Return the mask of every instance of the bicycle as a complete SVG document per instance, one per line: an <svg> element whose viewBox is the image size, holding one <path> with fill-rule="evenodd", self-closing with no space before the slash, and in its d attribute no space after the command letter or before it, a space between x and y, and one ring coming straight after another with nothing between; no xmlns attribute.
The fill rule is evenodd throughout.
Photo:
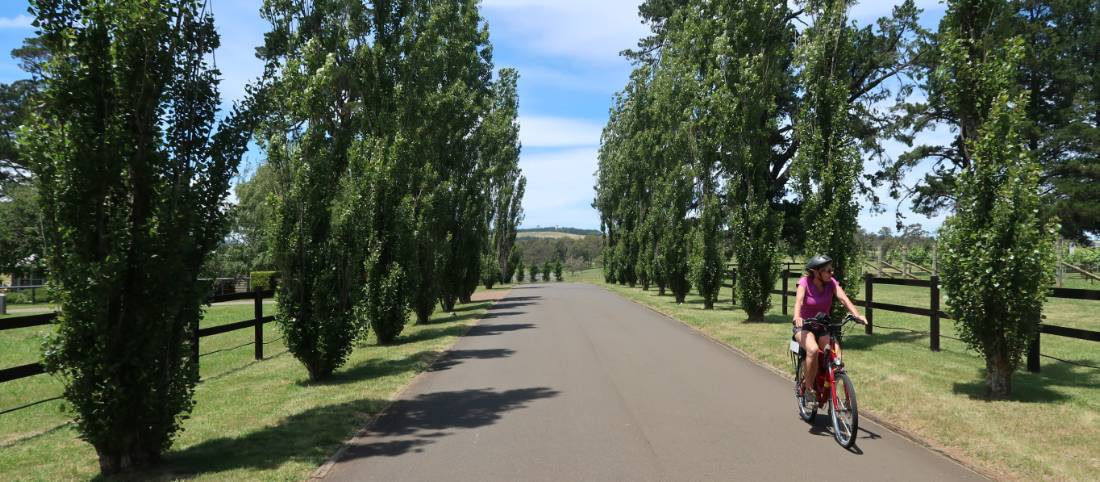
<svg viewBox="0 0 1100 482"><path fill-rule="evenodd" d="M813 388L817 395L816 400L804 393L802 387L805 351L792 337L790 348L795 360L795 394L800 418L808 423L813 421L816 416L818 407L824 406L828 401L828 408L833 427L834 438L842 447L849 448L854 445L858 428L858 410L855 390L846 372L842 362L835 352L836 344L844 326L855 319L852 315L848 315L839 323L832 323L827 315L820 314L814 318L805 320L804 323L818 323L824 325L830 335L830 343L819 352L818 374L815 379Z"/></svg>

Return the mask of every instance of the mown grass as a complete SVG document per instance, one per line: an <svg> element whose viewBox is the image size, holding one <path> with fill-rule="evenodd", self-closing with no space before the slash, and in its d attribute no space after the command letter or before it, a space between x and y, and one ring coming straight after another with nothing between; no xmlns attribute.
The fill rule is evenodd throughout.
<svg viewBox="0 0 1100 482"><path fill-rule="evenodd" d="M330 381L310 384L305 369L287 351L276 323L265 325L265 359L253 360L253 330L242 330L201 339L201 380L195 392L195 407L162 465L155 471L134 475L134 479L257 480L304 480L353 433L378 412L463 333L492 303L485 301L462 306L453 314L436 312L430 325L408 325L395 345L379 346L373 336L358 345L347 362ZM79 439L62 399L62 382L46 374L1 384L0 397L0 480L85 480L97 478L98 468L93 448ZM0 368L37 360L41 337L51 327L0 331ZM252 304L215 306L208 309L201 325L212 326L252 318Z"/></svg>
<svg viewBox="0 0 1100 482"><path fill-rule="evenodd" d="M858 325L844 337L846 364L858 391L861 410L877 415L996 478L1027 480L1094 480L1100 464L1096 441L1100 440L1100 370L1079 367L1043 358L1040 374L1018 372L1014 378L1014 399L994 402L984 397L984 362L962 343L947 337L955 337L954 321L942 320L941 352L929 351L929 318L875 310L876 334L867 336ZM744 313L730 303L730 288L723 289L722 302L713 310L703 310L701 299L693 293L682 306L676 304L671 296L658 297L654 288L649 291L604 283L599 269L578 274L574 280L588 281L674 317L780 371L793 374L791 361L786 350L790 335L790 318L780 313L780 296L773 296L774 307L764 323L746 323ZM1100 323L1093 315L1100 306L1096 301L1050 300L1046 308L1046 323L1100 330ZM1094 342L1043 335L1042 353L1100 367L1100 345ZM875 285L874 300L928 308L928 288ZM789 297L789 310L793 308L793 297Z"/></svg>

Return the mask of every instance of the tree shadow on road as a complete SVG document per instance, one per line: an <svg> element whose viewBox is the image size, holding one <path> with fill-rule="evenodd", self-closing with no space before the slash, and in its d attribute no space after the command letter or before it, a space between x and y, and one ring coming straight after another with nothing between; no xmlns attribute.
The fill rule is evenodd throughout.
<svg viewBox="0 0 1100 482"><path fill-rule="evenodd" d="M450 435L452 429L475 428L494 424L507 412L527 407L533 401L557 396L560 392L544 387L535 387L497 392L490 389L476 389L425 394L410 400L400 400L394 403L381 418L361 433L367 438L354 441L341 457L342 461L378 456L397 456L411 451L418 452L435 440Z"/></svg>
<svg viewBox="0 0 1100 482"><path fill-rule="evenodd" d="M497 335L506 332L535 328L535 325L530 323L513 323L511 324L487 325L478 325L471 327L465 336L486 336Z"/></svg>
<svg viewBox="0 0 1100 482"><path fill-rule="evenodd" d="M452 350L447 352L434 363L431 366L427 371L442 371L447 370L461 363L465 360L476 359L490 359L507 358L514 354L514 350L508 349L483 349L479 350Z"/></svg>

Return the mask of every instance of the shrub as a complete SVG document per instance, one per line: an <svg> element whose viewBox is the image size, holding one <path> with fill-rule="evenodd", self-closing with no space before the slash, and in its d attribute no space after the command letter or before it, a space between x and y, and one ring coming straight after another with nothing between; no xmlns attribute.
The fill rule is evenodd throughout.
<svg viewBox="0 0 1100 482"><path fill-rule="evenodd" d="M492 289L495 284L500 280L501 274L498 262L495 255L491 254L482 254L482 263L480 273L481 280L486 289Z"/></svg>
<svg viewBox="0 0 1100 482"><path fill-rule="evenodd" d="M253 290L260 289L267 290L276 288L279 279L279 275L277 271L254 271L250 273L250 284Z"/></svg>

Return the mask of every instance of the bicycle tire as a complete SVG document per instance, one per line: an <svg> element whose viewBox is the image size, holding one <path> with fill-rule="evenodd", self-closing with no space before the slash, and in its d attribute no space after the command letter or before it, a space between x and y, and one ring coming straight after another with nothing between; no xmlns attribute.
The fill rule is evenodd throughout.
<svg viewBox="0 0 1100 482"><path fill-rule="evenodd" d="M796 357L795 362L795 370L794 387L795 399L799 415L801 419L808 423L812 423L817 414L816 400L807 400L805 394L801 393L801 385L803 377L804 367L804 361L803 357Z"/></svg>
<svg viewBox="0 0 1100 482"><path fill-rule="evenodd" d="M829 410L833 428L834 437L838 444L846 448L850 448L854 445L858 431L858 406L855 389L846 373L841 371L836 374L835 380L836 384L833 388ZM842 405L847 407L838 413L837 407ZM844 400L840 400L843 395Z"/></svg>

